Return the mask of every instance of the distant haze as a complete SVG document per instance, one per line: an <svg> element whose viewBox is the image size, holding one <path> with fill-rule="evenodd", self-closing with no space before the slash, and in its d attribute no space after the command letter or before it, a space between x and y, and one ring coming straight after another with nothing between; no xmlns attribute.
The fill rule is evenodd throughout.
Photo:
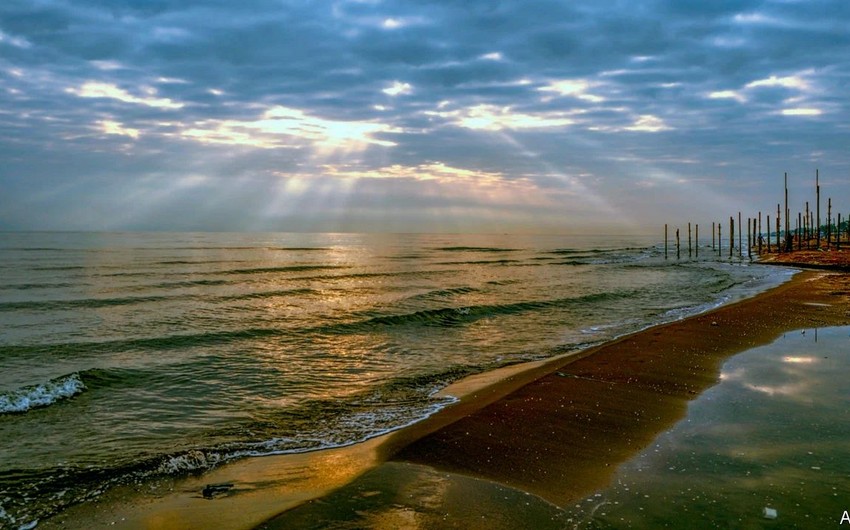
<svg viewBox="0 0 850 530"><path fill-rule="evenodd" d="M836 210L850 209L850 115L847 81L850 76L850 2L797 0L681 2L517 1L246 0L241 2L156 0L4 0L0 12L0 230L125 230L647 233L658 231L663 223L711 222L738 212L774 211L782 196L782 175L789 172L792 213L813 198L814 171L819 167L824 197L833 196Z"/></svg>

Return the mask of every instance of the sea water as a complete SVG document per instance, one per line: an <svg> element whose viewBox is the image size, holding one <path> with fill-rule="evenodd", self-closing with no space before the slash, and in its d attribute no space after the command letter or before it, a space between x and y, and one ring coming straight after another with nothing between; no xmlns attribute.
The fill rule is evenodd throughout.
<svg viewBox="0 0 850 530"><path fill-rule="evenodd" d="M464 376L506 365L569 353L651 325L680 318L759 292L789 279L791 271L720 256L703 246L699 259L666 259L658 238L593 236L136 233L0 233L0 527L18 528L57 513L70 504L89 501L114 484L143 481L153 477L201 472L230 460L261 455L300 452L355 443L421 420L453 401L434 393Z"/></svg>

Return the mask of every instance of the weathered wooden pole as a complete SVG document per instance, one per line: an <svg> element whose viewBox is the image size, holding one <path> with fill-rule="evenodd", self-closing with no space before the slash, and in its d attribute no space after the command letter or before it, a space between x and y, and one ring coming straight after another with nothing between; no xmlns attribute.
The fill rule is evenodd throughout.
<svg viewBox="0 0 850 530"><path fill-rule="evenodd" d="M836 238L836 249L840 251L841 237L841 215L839 212L837 215Z"/></svg>
<svg viewBox="0 0 850 530"><path fill-rule="evenodd" d="M757 239L758 243L758 254L761 255L762 253L762 242L763 240L761 236L762 230L762 214L759 210L758 215L758 225L757 229L758 237Z"/></svg>
<svg viewBox="0 0 850 530"><path fill-rule="evenodd" d="M676 232L676 242L677 260L680 259L680 239L679 230L677 227Z"/></svg>
<svg viewBox="0 0 850 530"><path fill-rule="evenodd" d="M792 241L792 237L790 229L790 211L788 205L788 181L787 172L785 172L784 177L784 190L785 208L784 212L785 218L785 249L787 253L793 250Z"/></svg>
<svg viewBox="0 0 850 530"><path fill-rule="evenodd" d="M802 229L803 231L802 222L802 213L798 211L797 228L797 241L798 245L797 246L798 251L802 249Z"/></svg>
<svg viewBox="0 0 850 530"><path fill-rule="evenodd" d="M816 227L815 226L815 218L814 220L815 214L813 210L810 214L809 227L810 225L810 238L814 239L816 237L815 234Z"/></svg>
<svg viewBox="0 0 850 530"><path fill-rule="evenodd" d="M668 226L666 223L664 226L664 254L665 260L668 259Z"/></svg>
<svg viewBox="0 0 850 530"><path fill-rule="evenodd" d="M755 250L757 239L757 229L756 218L754 217L752 218L751 235L752 238L751 241L752 248L751 255L753 250L754 252Z"/></svg>
<svg viewBox="0 0 850 530"><path fill-rule="evenodd" d="M717 223L717 238L718 246L717 244L718 257L722 257L722 223L718 222Z"/></svg>
<svg viewBox="0 0 850 530"><path fill-rule="evenodd" d="M692 229L690 221L688 224L688 245L689 259L693 257L692 250Z"/></svg>
<svg viewBox="0 0 850 530"><path fill-rule="evenodd" d="M803 217L803 223L804 229L803 229L805 241L806 241L806 247L808 250L809 246L809 241L808 236L809 230L808 217L807 215Z"/></svg>
<svg viewBox="0 0 850 530"><path fill-rule="evenodd" d="M808 241L811 237L811 223L809 223L809 203L810 202L806 201L805 224L806 225L805 236L807 243L807 249L809 244Z"/></svg>
<svg viewBox="0 0 850 530"><path fill-rule="evenodd" d="M831 210L831 196L828 200L827 224L826 230L826 234L827 248L830 248L831 240L832 225Z"/></svg>
<svg viewBox="0 0 850 530"><path fill-rule="evenodd" d="M695 226L695 257L698 258L699 256L699 226L697 223Z"/></svg>
<svg viewBox="0 0 850 530"><path fill-rule="evenodd" d="M820 209L820 198L819 175L819 171L817 168L816 171L816 224L815 228L816 232L816 249L820 249L820 228L821 224Z"/></svg>

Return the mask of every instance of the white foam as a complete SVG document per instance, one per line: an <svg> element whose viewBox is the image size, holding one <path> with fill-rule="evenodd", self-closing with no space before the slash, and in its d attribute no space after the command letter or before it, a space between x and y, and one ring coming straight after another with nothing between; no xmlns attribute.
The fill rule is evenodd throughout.
<svg viewBox="0 0 850 530"><path fill-rule="evenodd" d="M68 376L57 378L44 383L20 388L16 390L0 394L0 414L9 413L23 413L35 408L48 406L60 400L69 398L85 390L86 388L79 375L75 373Z"/></svg>
<svg viewBox="0 0 850 530"><path fill-rule="evenodd" d="M162 474L171 474L189 471L204 470L212 468L222 460L221 455L213 452L208 453L198 450L192 450L187 453L169 458L159 466L156 471Z"/></svg>

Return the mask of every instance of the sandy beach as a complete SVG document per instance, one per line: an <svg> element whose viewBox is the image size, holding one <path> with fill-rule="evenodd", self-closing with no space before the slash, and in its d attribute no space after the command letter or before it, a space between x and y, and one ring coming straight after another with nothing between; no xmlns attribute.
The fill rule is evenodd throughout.
<svg viewBox="0 0 850 530"><path fill-rule="evenodd" d="M268 522L260 528L285 528L322 520L337 522L342 527L391 527L395 524L429 527L512 527L515 523L558 527L564 524L559 513L540 502L497 502L508 498L496 485L509 485L512 491L526 491L554 506L565 506L607 485L619 464L629 459L683 416L689 401L717 382L721 361L736 353L769 343L785 331L850 323L850 276L839 274L804 271L785 285L757 297L695 317L653 328L585 352L580 357L543 368L550 372L512 392L500 387L517 385L513 377L464 398L468 401L483 400L493 402L427 434L434 427L426 422L399 434L381 447L390 459L368 475L362 488L349 488L349 505L344 504L345 493L325 502L319 499ZM369 486L384 483L396 484L396 496L400 491L419 492L420 499L409 500L403 510L398 503L367 507ZM453 490L451 497L461 496L465 501L422 491L428 483L442 483L441 491ZM451 502L464 504L463 509L452 509ZM452 512L454 521L437 516ZM505 509L506 504L518 507L515 513ZM504 396L494 401L492 393Z"/></svg>
<svg viewBox="0 0 850 530"><path fill-rule="evenodd" d="M627 461L683 417L689 401L717 383L721 363L731 355L768 343L788 330L850 324L850 276L836 272L808 271L761 295L690 318L645 330L572 356L502 369L463 380L443 392L460 397L459 402L422 422L362 444L326 451L251 459L227 465L201 476L171 481L146 491L127 487L110 491L97 501L72 508L40 526L46 528L87 528L96 523L129 528L320 528L473 527L563 526L561 508L607 485L619 465ZM228 484L221 493L205 499L202 490L207 484Z"/></svg>

